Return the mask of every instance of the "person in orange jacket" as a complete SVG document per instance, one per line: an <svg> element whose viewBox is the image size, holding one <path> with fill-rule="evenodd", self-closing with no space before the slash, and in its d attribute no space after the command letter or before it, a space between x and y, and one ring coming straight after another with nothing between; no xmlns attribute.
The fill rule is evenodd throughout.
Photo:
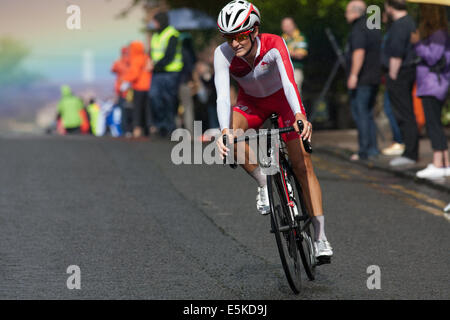
<svg viewBox="0 0 450 320"><path fill-rule="evenodd" d="M111 69L111 72L116 74L116 79L114 87L116 93L120 101L120 98L125 98L126 96L126 92L121 93L120 91L120 87L123 81L123 78L128 68L129 60L129 48L124 46L121 50L121 57L113 63L113 65Z"/></svg>
<svg viewBox="0 0 450 320"><path fill-rule="evenodd" d="M126 46L121 48L121 54L120 58L115 61L112 66L111 71L112 73L116 74L116 79L115 83L114 88L117 98L117 103L120 107L122 111L122 130L125 136L131 136L133 111L132 106L127 100L128 94L130 93L129 90L122 92L121 93L120 88L123 82L123 78L129 66L129 48L130 47Z"/></svg>
<svg viewBox="0 0 450 320"><path fill-rule="evenodd" d="M150 87L151 79L151 74L150 70L151 66L151 62L150 58L145 51L144 44L139 41L133 41L129 47L129 65L123 77L123 81L120 88L120 92L125 92L132 87L133 91L133 137L140 137L143 133L143 128L149 126L149 119L150 115L149 104L148 91Z"/></svg>

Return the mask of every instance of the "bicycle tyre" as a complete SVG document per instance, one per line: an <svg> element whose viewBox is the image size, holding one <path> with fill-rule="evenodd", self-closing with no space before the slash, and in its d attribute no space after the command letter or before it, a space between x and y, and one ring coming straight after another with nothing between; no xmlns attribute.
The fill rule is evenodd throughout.
<svg viewBox="0 0 450 320"><path fill-rule="evenodd" d="M316 268L317 264L315 256L314 240L313 236L314 230L310 217L303 226L300 227L305 230L301 232L301 242L299 245L300 254L303 264L306 273L309 280L315 280Z"/></svg>
<svg viewBox="0 0 450 320"><path fill-rule="evenodd" d="M292 291L297 295L301 290L301 258L299 253L295 231L293 228L294 221L290 218L290 213L284 201L280 201L285 197L284 189L282 187L281 176L279 172L275 175L269 175L267 178L268 192L271 209L271 224L273 233L274 233L282 265L289 285ZM288 231L280 231L280 227L286 227L289 226Z"/></svg>
<svg viewBox="0 0 450 320"><path fill-rule="evenodd" d="M293 172L290 166L287 172L288 172L288 177L294 189L294 200L299 211L299 218L297 220L299 232L298 242L298 246L305 272L309 280L315 280L316 268L317 262L315 257L314 238L314 228L310 217L306 209L301 186Z"/></svg>

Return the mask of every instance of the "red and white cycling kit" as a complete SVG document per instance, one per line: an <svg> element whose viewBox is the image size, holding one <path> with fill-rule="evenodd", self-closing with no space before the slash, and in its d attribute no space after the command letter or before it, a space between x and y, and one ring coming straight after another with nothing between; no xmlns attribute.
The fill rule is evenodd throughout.
<svg viewBox="0 0 450 320"><path fill-rule="evenodd" d="M257 51L253 68L242 58L236 57L233 49L225 42L216 48L214 58L215 84L217 92L217 107L218 117L221 129L229 128L230 122L230 75L239 83L239 91L236 106L232 109L242 114L247 120L250 128L258 129L270 115L275 112L279 114L279 127L292 126L295 121L295 113L306 113L302 104L299 92L294 80L293 66L284 40L280 36L269 34L261 34L256 39ZM300 137L296 132L291 132L284 137L287 141Z"/></svg>

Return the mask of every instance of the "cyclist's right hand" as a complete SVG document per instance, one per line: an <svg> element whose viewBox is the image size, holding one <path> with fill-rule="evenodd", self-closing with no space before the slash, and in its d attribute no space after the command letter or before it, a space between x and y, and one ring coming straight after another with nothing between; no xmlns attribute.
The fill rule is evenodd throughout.
<svg viewBox="0 0 450 320"><path fill-rule="evenodd" d="M223 136L226 135L227 137L227 144L229 144L234 138L232 134L230 134L229 129L224 129L222 132L222 136L221 134L218 140L217 138L217 147L222 160L227 155L230 150L227 146L224 145L223 140Z"/></svg>

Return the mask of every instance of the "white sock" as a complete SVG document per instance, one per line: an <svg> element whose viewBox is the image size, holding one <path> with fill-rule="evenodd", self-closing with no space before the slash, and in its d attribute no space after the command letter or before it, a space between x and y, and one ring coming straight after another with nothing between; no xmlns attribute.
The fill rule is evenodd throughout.
<svg viewBox="0 0 450 320"><path fill-rule="evenodd" d="M312 219L312 222L314 227L315 233L315 241L321 240L323 241L327 241L327 240L324 229L324 216L322 215L318 216L314 216Z"/></svg>
<svg viewBox="0 0 450 320"><path fill-rule="evenodd" d="M250 173L249 174L255 179L259 186L259 187L263 187L267 185L267 179L265 174L263 173L262 172L260 167L258 166L257 168Z"/></svg>

